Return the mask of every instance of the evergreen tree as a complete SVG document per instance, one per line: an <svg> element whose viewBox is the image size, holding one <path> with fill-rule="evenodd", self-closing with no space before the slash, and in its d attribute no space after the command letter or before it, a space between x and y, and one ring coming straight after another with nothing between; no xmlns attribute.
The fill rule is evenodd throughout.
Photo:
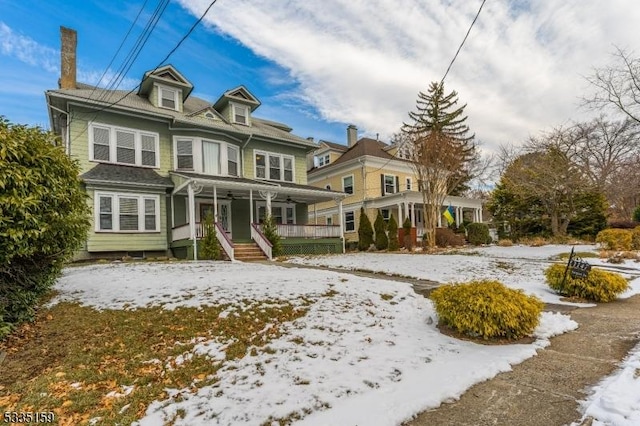
<svg viewBox="0 0 640 426"><path fill-rule="evenodd" d="M269 241L272 245L272 257L276 257L282 255L282 244L279 236L277 232L277 228L274 220L271 215L267 215L264 220L262 227L262 231L264 235Z"/></svg>
<svg viewBox="0 0 640 426"><path fill-rule="evenodd" d="M399 248L398 232L398 228L397 223L392 212L387 226L388 232L388 249L391 251L397 251Z"/></svg>
<svg viewBox="0 0 640 426"><path fill-rule="evenodd" d="M382 216L382 215L379 209L378 213L374 223L375 237L375 243L376 249L380 250L384 250L388 248L388 239L386 233L386 225Z"/></svg>
<svg viewBox="0 0 640 426"><path fill-rule="evenodd" d="M367 251L373 243L373 229L370 221L368 217L365 212L364 208L361 208L359 221L358 234L359 238L358 243L358 249L361 251Z"/></svg>
<svg viewBox="0 0 640 426"><path fill-rule="evenodd" d="M222 256L221 249L217 237L217 231L214 222L213 214L209 211L206 215L204 222L204 237L201 243L202 247L199 258L207 260L221 260Z"/></svg>

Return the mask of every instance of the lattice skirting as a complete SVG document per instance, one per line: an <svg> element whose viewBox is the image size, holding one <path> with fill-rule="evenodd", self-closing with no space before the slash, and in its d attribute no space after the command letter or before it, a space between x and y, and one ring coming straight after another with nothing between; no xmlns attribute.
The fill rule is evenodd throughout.
<svg viewBox="0 0 640 426"><path fill-rule="evenodd" d="M283 243L282 246L283 256L298 255L325 254L337 253L341 253L342 249L341 244L331 243L295 243L291 244Z"/></svg>

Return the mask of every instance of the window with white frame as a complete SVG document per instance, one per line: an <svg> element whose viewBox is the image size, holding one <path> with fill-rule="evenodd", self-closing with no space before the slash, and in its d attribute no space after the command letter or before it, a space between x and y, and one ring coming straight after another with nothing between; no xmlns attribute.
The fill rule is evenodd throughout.
<svg viewBox="0 0 640 426"><path fill-rule="evenodd" d="M396 185L396 177L392 175L384 175L384 193L387 194L393 194L397 192Z"/></svg>
<svg viewBox="0 0 640 426"><path fill-rule="evenodd" d="M342 178L343 188L343 192L350 194L354 194L354 186L353 181L354 179L353 175L349 175Z"/></svg>
<svg viewBox="0 0 640 426"><path fill-rule="evenodd" d="M327 153L327 154L316 156L316 160L317 164L318 167L322 167L329 164L330 162L330 154Z"/></svg>
<svg viewBox="0 0 640 426"><path fill-rule="evenodd" d="M215 175L239 176L240 170L240 161L239 148L235 145L220 141L189 137L179 136L174 136L174 160L175 170L179 170L192 171L196 173Z"/></svg>
<svg viewBox="0 0 640 426"><path fill-rule="evenodd" d="M167 86L158 86L158 105L161 107L170 109L175 110L179 110L179 98L178 98L181 93L180 89L165 87Z"/></svg>
<svg viewBox="0 0 640 426"><path fill-rule="evenodd" d="M333 216L326 216L326 225L333 225Z"/></svg>
<svg viewBox="0 0 640 426"><path fill-rule="evenodd" d="M202 170L204 174L217 175L221 174L220 169L220 145L219 143L207 140L202 140Z"/></svg>
<svg viewBox="0 0 640 426"><path fill-rule="evenodd" d="M355 231L355 213L352 211L348 212L344 212L344 226L345 232L351 232Z"/></svg>
<svg viewBox="0 0 640 426"><path fill-rule="evenodd" d="M95 197L95 232L115 232L132 233L159 232L159 196L155 195L133 194L102 192L96 192Z"/></svg>
<svg viewBox="0 0 640 426"><path fill-rule="evenodd" d="M245 125L249 125L249 110L248 106L232 103L233 122L239 124Z"/></svg>
<svg viewBox="0 0 640 426"><path fill-rule="evenodd" d="M227 145L227 167L228 175L233 176L238 176L238 172L239 168L238 167L239 155L237 147L231 145Z"/></svg>
<svg viewBox="0 0 640 426"><path fill-rule="evenodd" d="M406 177L406 190L412 190L412 181L411 177Z"/></svg>
<svg viewBox="0 0 640 426"><path fill-rule="evenodd" d="M271 206L271 215L275 224L296 224L295 216L295 204L274 202ZM257 202L258 218L258 223L263 223L266 215L266 202Z"/></svg>
<svg viewBox="0 0 640 426"><path fill-rule="evenodd" d="M390 218L390 210L388 209L381 209L381 213L382 217L385 222L388 222Z"/></svg>
<svg viewBox="0 0 640 426"><path fill-rule="evenodd" d="M254 151L255 178L264 179L290 182L294 182L294 157L288 155L259 151Z"/></svg>
<svg viewBox="0 0 640 426"><path fill-rule="evenodd" d="M139 130L113 126L97 123L91 123L89 127L90 161L94 161L157 168L159 164L159 137L157 133L148 132Z"/></svg>
<svg viewBox="0 0 640 426"><path fill-rule="evenodd" d="M177 139L176 142L176 169L181 170L194 170L193 145L194 140L190 139Z"/></svg>

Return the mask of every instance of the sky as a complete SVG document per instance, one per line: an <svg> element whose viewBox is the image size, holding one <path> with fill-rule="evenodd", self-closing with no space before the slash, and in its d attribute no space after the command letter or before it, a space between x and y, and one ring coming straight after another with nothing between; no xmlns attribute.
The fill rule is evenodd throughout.
<svg viewBox="0 0 640 426"><path fill-rule="evenodd" d="M346 143L346 125L357 125L360 136L379 137L385 141L408 120L408 112L414 110L418 93L442 78L481 4L481 0L330 0L318 1L219 0L192 34L169 59L195 86L194 95L214 101L226 90L244 84L262 103L255 115L289 124L299 136ZM488 0L445 81L445 90L457 90L460 103L467 105L468 124L484 150L493 151L500 145L523 143L528 137L575 120L586 119L598 112L583 110L580 99L592 89L584 78L593 74L593 68L611 64L616 46L633 53L638 50L637 24L640 20L640 8L631 0L569 0L562 2ZM0 112L13 122L49 127L43 91L56 87L59 73L59 25L78 30L78 80L95 84L107 69L104 85L117 73L159 0L129 1L0 0L0 69L4 72L5 84L0 85ZM134 88L145 71L155 68L178 42L209 4L211 0L172 0L143 49L124 78L121 87ZM140 16L118 56L114 56L140 10Z"/></svg>

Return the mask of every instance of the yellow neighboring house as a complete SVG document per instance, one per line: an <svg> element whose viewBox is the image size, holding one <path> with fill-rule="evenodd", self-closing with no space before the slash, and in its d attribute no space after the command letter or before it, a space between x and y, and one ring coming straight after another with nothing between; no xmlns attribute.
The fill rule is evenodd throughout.
<svg viewBox="0 0 640 426"><path fill-rule="evenodd" d="M424 232L424 224L422 214L422 195L418 189L418 183L413 170L409 163L395 145L389 145L371 138L357 138L357 128L351 124L347 129L347 146L325 141L319 141L317 149L307 157L308 175L308 184L324 189L343 192L348 194L343 201L343 217L340 221L338 208L335 203L329 202L318 203L309 206L309 223L333 225L343 222L346 241L358 241L358 233L360 208L364 207L366 213L373 224L379 209L386 220L393 214L400 228L408 216L419 238ZM448 195L442 207L443 212L451 206L457 227L464 220L475 222L482 222L482 200ZM446 225L446 219L440 215L438 226Z"/></svg>

